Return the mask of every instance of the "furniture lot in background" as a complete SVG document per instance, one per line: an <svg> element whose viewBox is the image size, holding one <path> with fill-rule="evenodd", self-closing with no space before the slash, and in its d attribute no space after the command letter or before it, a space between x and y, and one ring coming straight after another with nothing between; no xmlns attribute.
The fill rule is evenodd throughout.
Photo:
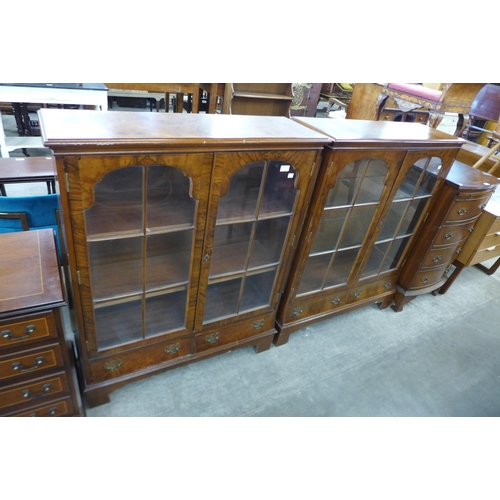
<svg viewBox="0 0 500 500"><path fill-rule="evenodd" d="M290 117L293 94L291 83L226 83L223 105L223 114L246 115L275 116L281 116Z"/></svg>
<svg viewBox="0 0 500 500"><path fill-rule="evenodd" d="M333 106L337 106L345 111L349 106L355 85L348 83L323 83L321 89L320 96L320 100L327 100L328 102L326 110L326 116L327 118ZM315 115L307 115L311 117Z"/></svg>
<svg viewBox="0 0 500 500"><path fill-rule="evenodd" d="M53 157L11 157L7 158L0 158L0 196L6 196L5 184L14 184L36 182L45 182L47 185L47 190L48 194L55 194L55 165Z"/></svg>
<svg viewBox="0 0 500 500"><path fill-rule="evenodd" d="M0 83L0 103L23 103L73 105L91 106L103 110L107 110L107 87L100 83L67 84L63 83ZM0 149L1 157L9 157L9 152L15 149L38 148L43 147L42 140L38 137L29 136L13 137L5 137L3 123L0 115Z"/></svg>
<svg viewBox="0 0 500 500"><path fill-rule="evenodd" d="M471 106L476 96L487 83L447 83L442 90L438 90L420 85L404 83L389 83L384 86L376 102L376 120L383 116L389 97L393 98L397 103L400 110L405 114L424 107L429 113L428 125L433 128L437 128L442 120L445 113L457 113L459 117L454 135L460 136L469 121L469 114Z"/></svg>
<svg viewBox="0 0 500 500"><path fill-rule="evenodd" d="M291 108L291 116L315 116L317 108L322 84L320 83L292 83L293 97Z"/></svg>
<svg viewBox="0 0 500 500"><path fill-rule="evenodd" d="M0 416L83 416L83 410L78 388L72 356L65 339L61 318L60 308L65 305L53 230L40 230L0 234L0 245L2 249L2 258L0 262L0 365Z"/></svg>

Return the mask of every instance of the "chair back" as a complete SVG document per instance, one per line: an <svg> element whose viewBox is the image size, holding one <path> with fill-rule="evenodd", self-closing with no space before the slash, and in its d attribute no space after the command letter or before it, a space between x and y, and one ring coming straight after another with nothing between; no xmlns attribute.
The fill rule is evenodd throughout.
<svg viewBox="0 0 500 500"><path fill-rule="evenodd" d="M59 255L61 258L61 247L57 213L59 209L59 194L46 194L48 195L26 196L18 197L0 196L0 233L6 233L26 230L26 223L28 230L34 230L51 228L55 231Z"/></svg>

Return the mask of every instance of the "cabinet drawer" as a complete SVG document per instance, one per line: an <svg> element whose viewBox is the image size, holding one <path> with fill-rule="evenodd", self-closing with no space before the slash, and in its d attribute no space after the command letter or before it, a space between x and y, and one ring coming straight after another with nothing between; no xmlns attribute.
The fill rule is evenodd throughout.
<svg viewBox="0 0 500 500"><path fill-rule="evenodd" d="M433 269L423 270L417 273L409 288L411 290L430 287L437 283L445 276L448 265L445 265L439 268Z"/></svg>
<svg viewBox="0 0 500 500"><path fill-rule="evenodd" d="M295 304L290 304L287 308L285 315L285 323L299 321L303 318L306 318L338 309L339 309L347 305L346 299L347 293L344 286L344 289L340 291L327 291L308 300L297 301Z"/></svg>
<svg viewBox="0 0 500 500"><path fill-rule="evenodd" d="M70 397L62 400L47 404L35 407L27 411L22 410L8 415L8 416L23 417L56 417L69 416L73 415L74 411L73 405Z"/></svg>
<svg viewBox="0 0 500 500"><path fill-rule="evenodd" d="M23 404L25 405L32 405L35 403L43 403L43 401L51 398L55 395L61 395L70 391L66 375L64 372L55 376L42 378L27 383L21 384L0 390L0 410L15 405Z"/></svg>
<svg viewBox="0 0 500 500"><path fill-rule="evenodd" d="M23 346L35 341L52 338L57 338L57 332L52 311L45 314L20 316L13 319L0 321L0 352L6 348L14 346Z"/></svg>
<svg viewBox="0 0 500 500"><path fill-rule="evenodd" d="M458 243L462 240L468 237L469 234L474 226L475 221L465 224L449 226L444 226L439 229L434 240L433 244L434 246L449 245L456 243Z"/></svg>
<svg viewBox="0 0 500 500"><path fill-rule="evenodd" d="M497 218L493 223L488 231L488 234L491 234L500 233L500 218ZM489 215L492 217L494 217L490 214L487 215Z"/></svg>
<svg viewBox="0 0 500 500"><path fill-rule="evenodd" d="M56 344L51 346L35 349L14 355L0 357L0 380L8 380L25 375L36 374L47 370L51 368L64 366L61 350L59 344Z"/></svg>
<svg viewBox="0 0 500 500"><path fill-rule="evenodd" d="M427 254L422 262L421 267L424 268L431 268L440 267L452 261L456 258L457 254L457 247L461 247L460 246L461 241L458 245L455 245L437 248L432 248Z"/></svg>
<svg viewBox="0 0 500 500"><path fill-rule="evenodd" d="M240 323L226 326L216 330L196 335L196 352L202 352L234 342L242 341L263 333L270 331L274 328L274 313L266 317L260 318L256 318Z"/></svg>
<svg viewBox="0 0 500 500"><path fill-rule="evenodd" d="M477 252L474 256L469 265L474 265L481 262L500 256L500 245L485 248Z"/></svg>
<svg viewBox="0 0 500 500"><path fill-rule="evenodd" d="M469 220L478 216L483 210L488 200L489 195L478 199L465 199L459 198L446 217L447 222L452 222L464 220Z"/></svg>
<svg viewBox="0 0 500 500"><path fill-rule="evenodd" d="M349 304L370 299L383 294L391 292L395 292L396 286L396 278L387 277L387 278L364 285L354 287L348 291L347 298L347 303Z"/></svg>
<svg viewBox="0 0 500 500"><path fill-rule="evenodd" d="M488 234L483 240L480 244L478 251L479 250L480 250L488 248L499 245L500 243L500 234L492 233L494 234Z"/></svg>
<svg viewBox="0 0 500 500"><path fill-rule="evenodd" d="M99 359L91 360L89 363L92 381L97 382L111 379L166 362L190 354L190 337L171 339L167 341L135 349Z"/></svg>

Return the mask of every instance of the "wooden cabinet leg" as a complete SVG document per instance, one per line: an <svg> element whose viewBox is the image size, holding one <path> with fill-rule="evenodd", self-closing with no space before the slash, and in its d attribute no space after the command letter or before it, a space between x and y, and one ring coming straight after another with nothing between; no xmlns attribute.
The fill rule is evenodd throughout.
<svg viewBox="0 0 500 500"><path fill-rule="evenodd" d="M94 390L85 393L85 398L87 402L88 408L92 408L106 404L110 402L109 392L102 390Z"/></svg>
<svg viewBox="0 0 500 500"><path fill-rule="evenodd" d="M274 342L273 340L274 345L278 347L287 343L289 339L290 333L286 333L286 332L282 330L274 337Z"/></svg>
<svg viewBox="0 0 500 500"><path fill-rule="evenodd" d="M500 258L495 261L495 263L489 268L488 268L482 264L479 264L479 262L476 266L485 272L486 274L491 275L495 273L498 269L500 266Z"/></svg>
<svg viewBox="0 0 500 500"><path fill-rule="evenodd" d="M379 309L381 310L385 309L391 304L393 300L393 296L391 295L387 297L385 297L383 301L379 303Z"/></svg>
<svg viewBox="0 0 500 500"><path fill-rule="evenodd" d="M401 312L406 304L408 303L416 297L412 296L406 296L399 292L398 291L394 297L394 304L390 307L396 312Z"/></svg>

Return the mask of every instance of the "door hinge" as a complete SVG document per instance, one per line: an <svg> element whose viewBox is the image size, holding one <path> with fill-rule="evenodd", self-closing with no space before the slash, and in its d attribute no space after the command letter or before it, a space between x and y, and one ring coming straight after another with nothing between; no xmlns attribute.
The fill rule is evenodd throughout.
<svg viewBox="0 0 500 500"><path fill-rule="evenodd" d="M331 171L333 166L333 162L332 160L329 166L327 175L330 176Z"/></svg>
<svg viewBox="0 0 500 500"><path fill-rule="evenodd" d="M280 295L280 292L278 292L276 296L276 298L275 302L274 307L276 307L278 303Z"/></svg>
<svg viewBox="0 0 500 500"><path fill-rule="evenodd" d="M66 171L65 176L66 192L68 193L70 192L69 177L68 173Z"/></svg>
<svg viewBox="0 0 500 500"><path fill-rule="evenodd" d="M89 345L87 340L86 342L86 346L87 352L91 352L90 351Z"/></svg>
<svg viewBox="0 0 500 500"><path fill-rule="evenodd" d="M77 271L77 280L79 285L81 285L81 282L80 271Z"/></svg>
<svg viewBox="0 0 500 500"><path fill-rule="evenodd" d="M295 241L296 236L294 233L291 243L291 244L292 249Z"/></svg>
<svg viewBox="0 0 500 500"><path fill-rule="evenodd" d="M315 162L314 162L311 169L310 174L310 178L312 177L315 167Z"/></svg>

